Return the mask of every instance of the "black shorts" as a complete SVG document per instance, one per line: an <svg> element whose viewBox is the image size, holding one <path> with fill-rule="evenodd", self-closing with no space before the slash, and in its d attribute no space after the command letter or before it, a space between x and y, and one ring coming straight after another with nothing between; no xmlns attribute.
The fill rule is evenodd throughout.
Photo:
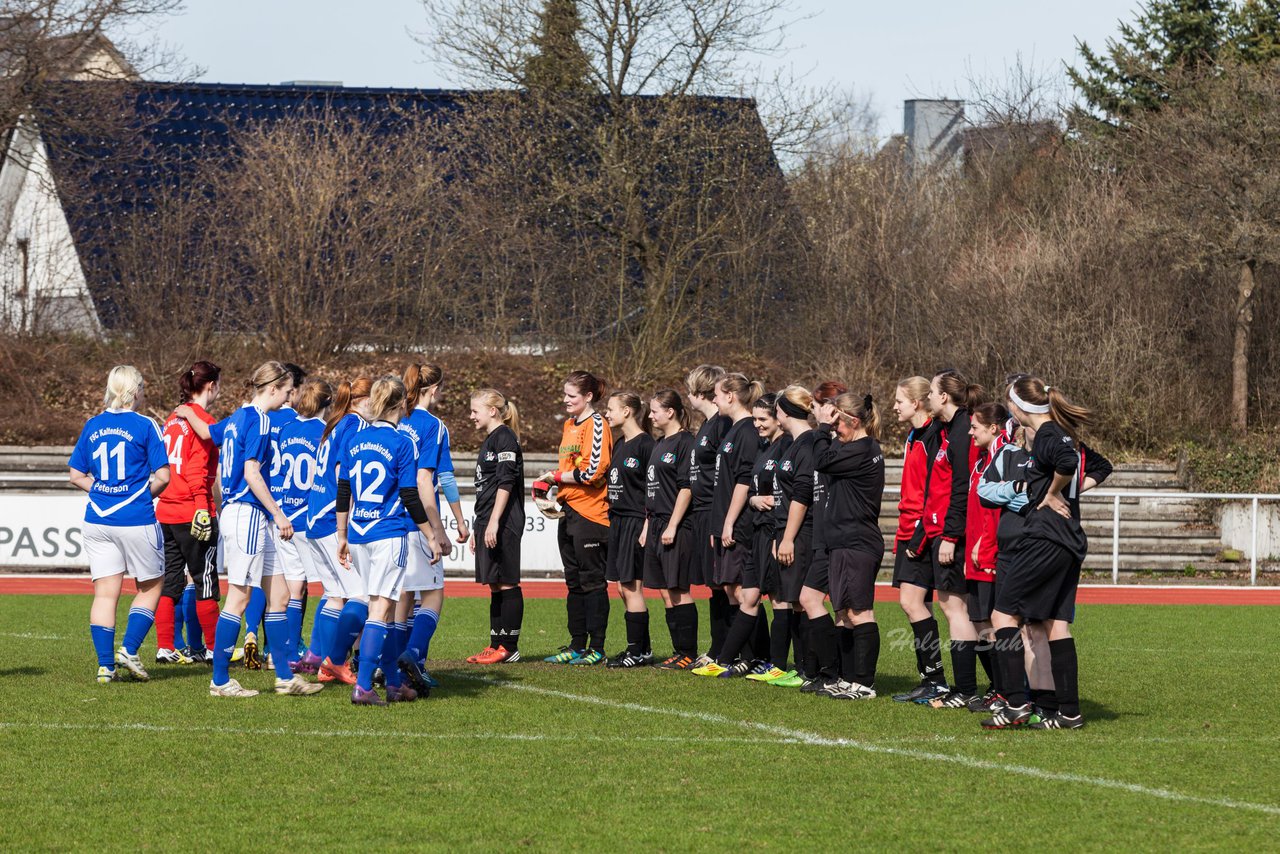
<svg viewBox="0 0 1280 854"><path fill-rule="evenodd" d="M690 531L692 535L690 573L690 584L713 586L714 568L714 550L710 543L710 513L709 509L690 514Z"/></svg>
<svg viewBox="0 0 1280 854"><path fill-rule="evenodd" d="M933 589L933 571L932 560L927 556L922 555L913 559L907 553L907 544L901 541L897 543L892 579L892 584L896 589L904 584L909 584L931 590Z"/></svg>
<svg viewBox="0 0 1280 854"><path fill-rule="evenodd" d="M806 576L814 554L808 534L802 531L797 537L794 544L794 560L790 566L778 565L779 581L776 591L772 595L774 602L798 603L801 589L805 584ZM783 534L780 532L775 535L775 546L781 543Z"/></svg>
<svg viewBox="0 0 1280 854"><path fill-rule="evenodd" d="M996 585L994 581L966 579L968 593L967 600L969 617L972 622L990 621L994 608L996 593Z"/></svg>
<svg viewBox="0 0 1280 854"><path fill-rule="evenodd" d="M956 544L953 562L949 565L943 565L938 560L939 551L944 541L940 538L931 543L929 558L932 566L933 582L932 586L936 591L962 595L967 593L967 587L964 575L965 562L964 557L964 541Z"/></svg>
<svg viewBox="0 0 1280 854"><path fill-rule="evenodd" d="M606 579L611 582L629 583L642 580L643 575L644 550L639 543L639 538L644 526L644 519L639 517L622 516L611 517L606 557L607 561Z"/></svg>
<svg viewBox="0 0 1280 854"><path fill-rule="evenodd" d="M829 552L825 549L811 549L811 555L802 586L821 591L825 595L829 590Z"/></svg>
<svg viewBox="0 0 1280 854"><path fill-rule="evenodd" d="M779 585L779 564L773 555L774 535L772 528L757 527L753 529L751 541L751 559L744 569L742 586L748 588L759 588L762 595L775 595Z"/></svg>
<svg viewBox="0 0 1280 854"><path fill-rule="evenodd" d="M483 533L484 528L477 524L473 536L477 536L475 556L475 581L484 584L500 584L519 585L521 580L521 544L523 531L502 530L499 534L497 547L491 550L484 544Z"/></svg>
<svg viewBox="0 0 1280 854"><path fill-rule="evenodd" d="M570 592L585 593L606 588L607 583L606 576L608 543L610 534L609 527L589 520L571 507L565 506L565 515L560 519L557 532L558 547L564 568L565 582Z"/></svg>
<svg viewBox="0 0 1280 854"><path fill-rule="evenodd" d="M751 560L750 544L735 541L734 546L726 548L718 538L715 548L712 580L715 586L740 585L744 583L745 573L749 571L748 566Z"/></svg>
<svg viewBox="0 0 1280 854"><path fill-rule="evenodd" d="M651 520L644 553L643 586L651 589L688 590L691 584L694 538L693 531L685 526L678 527L673 545L665 546L660 542L668 520L656 517Z"/></svg>
<svg viewBox="0 0 1280 854"><path fill-rule="evenodd" d="M1073 552L1053 542L1037 538L1023 538L1009 550L1007 569L997 571L998 583L995 596L994 609L1003 613L1020 617L1028 621L1063 620L1071 623L1074 619L1076 596L1080 578L1081 562Z"/></svg>
<svg viewBox="0 0 1280 854"><path fill-rule="evenodd" d="M845 610L864 611L874 609L875 583L883 555L849 549L837 549L829 552L829 587L832 606L837 612Z"/></svg>
<svg viewBox="0 0 1280 854"><path fill-rule="evenodd" d="M221 595L218 582L216 545L218 537L217 522L214 518L212 537L207 541L198 540L190 534L190 523L169 523L162 525L164 544L165 572L161 595L177 600L181 599L189 576L195 584L197 599L217 601Z"/></svg>

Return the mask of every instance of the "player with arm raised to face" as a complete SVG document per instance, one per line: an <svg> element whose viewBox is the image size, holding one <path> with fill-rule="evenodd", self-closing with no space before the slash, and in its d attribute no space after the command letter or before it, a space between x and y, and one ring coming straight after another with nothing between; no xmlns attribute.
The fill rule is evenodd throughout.
<svg viewBox="0 0 1280 854"><path fill-rule="evenodd" d="M691 583L709 587L711 592L708 609L711 644L707 653L696 658L693 666L700 667L713 662L719 654L732 617L731 607L724 591L713 583L714 548L712 544L713 534L710 525L717 451L732 421L721 413L715 402L715 386L727 373L723 367L703 364L693 369L685 379L690 408L704 419L696 434L688 466L691 500L689 511L691 531L693 535Z"/></svg>
<svg viewBox="0 0 1280 854"><path fill-rule="evenodd" d="M566 601L569 644L544 660L551 663L594 665L603 662L609 610L606 574L609 518L606 496L606 476L611 462L613 437L603 416L594 410L606 392L605 383L587 371L576 371L567 377L563 390L563 403L568 417L564 423L557 470L543 473L538 481L556 484L564 514L559 521L557 537L568 590Z"/></svg>
<svg viewBox="0 0 1280 854"><path fill-rule="evenodd" d="M175 411L165 422L162 434L171 469L171 481L156 503L156 515L164 534L165 566L164 588L156 609L157 661L184 663L182 659L212 663L212 651L193 642L190 651L176 649L174 607L182 601L188 638L202 638L211 645L216 627L220 594L216 563L216 509L212 491L217 472L218 451L211 440L196 433L187 419ZM206 425L216 422L209 410L220 392L220 367L208 361L196 361L178 380L181 403ZM185 592L189 584L195 586L190 599Z"/></svg>
<svg viewBox="0 0 1280 854"><path fill-rule="evenodd" d="M646 517L642 534L644 549L644 587L658 590L662 596L673 650L672 655L658 665L660 669L690 670L697 656L698 612L689 592L693 574L695 537L690 519L691 490L688 478L689 461L695 440L688 429L688 417L679 393L671 388L655 392L649 403L650 416L660 436L651 454L648 468L645 505Z"/></svg>
<svg viewBox="0 0 1280 854"><path fill-rule="evenodd" d="M609 668L632 668L651 664L653 659L647 606L642 588L644 554L642 536L644 529L647 474L654 445L649 417L639 396L630 391L617 391L609 396L606 407L606 417L610 427L620 432L622 438L613 448L606 479L610 521L606 574L606 580L617 583L623 603L627 643L624 649L607 662Z"/></svg>
<svg viewBox="0 0 1280 854"><path fill-rule="evenodd" d="M89 419L80 433L69 460L69 482L89 495L84 516L83 539L95 592L90 614L90 633L97 657L97 682L106 683L117 679L117 663L142 682L150 679L137 653L152 625L165 571L162 537L152 501L170 483L170 469L160 430L153 420L136 412L145 405L144 379L134 366L120 365L109 372L104 400L105 411ZM115 648L116 611L125 574L134 577L138 590L131 605L123 643Z"/></svg>
<svg viewBox="0 0 1280 854"><path fill-rule="evenodd" d="M231 654L240 631L241 618L253 587L263 587L267 598L266 633L276 672L275 692L294 695L313 694L322 687L290 672L288 661L287 605L289 590L277 561L272 525L281 540L293 537L293 525L272 497L265 475L272 463L268 413L284 404L293 386L293 377L281 362L269 361L256 368L247 384L252 399L225 421L213 426L213 438L220 444L220 473L223 507L219 536L219 572L227 577L230 588L216 628L211 696L218 697L251 697L259 692L244 688L228 674Z"/></svg>
<svg viewBox="0 0 1280 854"><path fill-rule="evenodd" d="M512 663L520 660L519 641L523 619L524 602L521 586L521 541L525 529L523 455L519 442L519 415L516 403L495 389L481 389L472 395L470 416L473 423L485 437L477 457L475 481L475 534L471 540L471 548L475 558L476 581L490 587L490 643L482 652L467 659L469 663L487 664Z"/></svg>
<svg viewBox="0 0 1280 854"><path fill-rule="evenodd" d="M824 670L833 669L834 659L839 658L838 678L816 693L838 700L859 700L876 698L874 687L881 640L874 613L875 581L884 552L884 539L878 524L885 481L885 462L878 440L879 416L871 394L845 393L817 408L818 427L814 443L815 469L826 478L827 492L824 510L824 539L829 555L829 594L833 608L843 621L838 633L839 654L832 648L820 649L818 655Z"/></svg>
<svg viewBox="0 0 1280 854"><path fill-rule="evenodd" d="M383 706L390 702L410 702L418 698L417 691L405 684L395 663L400 647L389 633L389 624L401 595L410 546L408 533L415 528L432 545L435 535L418 491L416 452L410 437L396 428L404 412L405 386L399 377L387 376L373 382L367 408L371 423L348 441L340 463L336 510L337 559L344 569L358 574L369 601L369 615L361 634L358 678L350 699L354 705ZM374 673L380 666L387 684L385 701L373 687Z"/></svg>
<svg viewBox="0 0 1280 854"><path fill-rule="evenodd" d="M452 473L448 432L442 421L430 411L440 391L444 371L436 365L414 363L405 368L403 378L406 389L406 415L398 427L412 440L417 451L417 484L434 534L433 543L416 531L410 533L410 548L403 595L396 608L396 630L402 637L402 650L396 664L414 688L422 694L438 684L425 668L430 643L439 622L444 598L444 555L449 549L449 538L441 518L439 477L447 459L451 479ZM455 484L454 511L460 534L460 542L465 542L466 523L457 504Z"/></svg>
<svg viewBox="0 0 1280 854"><path fill-rule="evenodd" d="M282 472L281 507L294 526L294 537L288 541L282 540L277 543L280 558L287 567L299 567L307 582L322 583L323 577L315 564L310 538L308 508L311 491L317 474L319 448L334 390L327 381L308 378L294 394L294 408L297 417L281 429L276 441ZM323 657L320 645L322 620L320 616L330 603L323 597L317 606L309 646L301 658L290 660L293 673L316 674ZM290 580L289 630L291 651L300 645L303 610L295 607L294 585Z"/></svg>
<svg viewBox="0 0 1280 854"><path fill-rule="evenodd" d="M758 613L758 596L742 596L744 573L749 571L751 540L751 519L747 507L753 466L760 451L760 439L752 418L752 406L763 393L763 386L739 373L730 373L716 383L715 402L721 413L732 421L717 451L710 522L711 542L714 548L713 580L725 593L733 607L733 617L717 659L691 672L698 676L742 675L749 671L752 662L735 660L755 630Z"/></svg>

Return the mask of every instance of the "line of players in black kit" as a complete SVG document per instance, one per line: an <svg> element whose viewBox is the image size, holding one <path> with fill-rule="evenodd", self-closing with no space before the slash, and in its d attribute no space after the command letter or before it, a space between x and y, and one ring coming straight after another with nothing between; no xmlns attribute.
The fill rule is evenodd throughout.
<svg viewBox="0 0 1280 854"><path fill-rule="evenodd" d="M872 396L829 381L812 390L794 384L772 394L740 374L704 364L687 375L687 395L665 388L644 401L631 391L606 396L603 383L588 372L576 371L564 383L566 418L558 468L540 475L534 485L535 504L559 521L558 539L565 568L569 643L544 661L572 666L657 667L719 678L741 678L839 700L873 699L881 639L874 609L876 579L886 549L880 521L886 464L879 441L881 411ZM1000 402L986 401L984 390L949 369L934 376L905 378L897 386L892 410L906 428L892 583L911 628L920 684L893 699L939 709L962 709L985 714L983 728L1081 728L1077 658L1070 628L1087 540L1080 523L1079 496L1107 478L1112 466L1079 439L1090 413L1036 376L1013 375ZM519 597L519 527L477 516L476 531L491 529L497 536L477 542L477 579L501 598ZM506 626L497 606L488 649L471 660L488 664L518 660L519 622ZM617 583L624 603L627 647L609 660L604 654L609 582ZM662 595L673 653L658 663L652 655L645 587ZM697 585L709 586L710 650L698 652L699 611L690 592ZM523 491L522 478L508 465L509 477L478 477L478 491ZM934 597L948 623L952 681L946 679ZM979 662L991 683L985 694L976 685ZM772 601L772 624L761 607L764 596ZM696 434L689 428L694 412L703 418Z"/></svg>

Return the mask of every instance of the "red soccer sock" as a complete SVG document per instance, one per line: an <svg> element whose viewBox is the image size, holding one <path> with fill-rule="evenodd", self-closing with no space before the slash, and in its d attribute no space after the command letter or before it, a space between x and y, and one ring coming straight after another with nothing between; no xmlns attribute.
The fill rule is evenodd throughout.
<svg viewBox="0 0 1280 854"><path fill-rule="evenodd" d="M198 620L205 638L206 646L212 650L220 611L217 600L197 600L197 610Z"/></svg>
<svg viewBox="0 0 1280 854"><path fill-rule="evenodd" d="M157 641L157 647L161 649L174 649L175 613L175 599L163 595L159 598L155 611L155 625Z"/></svg>

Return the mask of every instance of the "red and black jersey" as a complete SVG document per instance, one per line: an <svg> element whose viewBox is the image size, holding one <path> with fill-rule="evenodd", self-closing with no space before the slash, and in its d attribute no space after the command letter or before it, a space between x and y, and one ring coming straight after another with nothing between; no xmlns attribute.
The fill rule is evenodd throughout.
<svg viewBox="0 0 1280 854"><path fill-rule="evenodd" d="M977 449L978 456L970 476L970 488L967 501L965 544L965 577L970 580L993 581L998 548L997 533L1001 512L999 508L983 506L978 495L978 485L982 482L986 469L995 455L1000 453L1006 443L1006 437L1002 432L996 438L991 450ZM975 563L973 552L975 544L978 548L978 557Z"/></svg>
<svg viewBox="0 0 1280 854"><path fill-rule="evenodd" d="M929 541L939 538L954 543L960 543L965 536L970 473L976 462L976 450L969 435L970 415L967 410L957 410L949 423L939 423L939 443L933 455L925 492L924 517L924 530Z"/></svg>
<svg viewBox="0 0 1280 854"><path fill-rule="evenodd" d="M939 433L934 421L929 420L919 427L913 427L909 432L904 445L899 505L899 522L895 537L895 552L898 543L909 541L914 534L917 526L923 519L925 494L931 462L939 440Z"/></svg>
<svg viewBox="0 0 1280 854"><path fill-rule="evenodd" d="M171 470L171 480L159 497L155 510L157 521L166 524L183 524L191 522L197 511L204 510L216 513L212 498L214 481L217 475L218 447L210 440L202 440L195 434L186 418L171 414L165 423L162 435ZM201 420L208 424L217 422L200 404L188 403L190 407Z"/></svg>

